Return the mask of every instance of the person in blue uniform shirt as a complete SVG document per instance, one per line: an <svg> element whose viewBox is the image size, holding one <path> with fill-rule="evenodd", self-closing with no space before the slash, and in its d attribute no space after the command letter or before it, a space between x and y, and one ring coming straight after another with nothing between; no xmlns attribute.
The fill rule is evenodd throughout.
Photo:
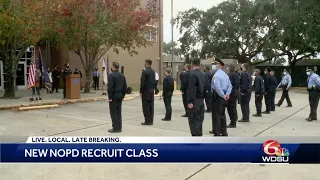
<svg viewBox="0 0 320 180"><path fill-rule="evenodd" d="M183 104L185 109L185 114L181 116L184 117L188 117L188 94L187 96L188 90L187 92L188 86L189 76L190 74L191 66L190 64L186 64L184 70L185 70L183 74L182 73L181 82L181 87L180 89L182 93Z"/></svg>
<svg viewBox="0 0 320 180"><path fill-rule="evenodd" d="M196 58L192 59L192 69L193 69L190 73L189 77L187 90L188 106L188 120L191 133L192 136L202 136L203 133L202 128L204 117L204 94L206 90L205 88L206 86L205 75L200 70L200 65L201 61L199 58Z"/></svg>
<svg viewBox="0 0 320 180"><path fill-rule="evenodd" d="M308 77L308 81L307 79L308 85L309 98L310 112L309 117L305 120L309 121L312 121L317 120L317 110L319 102L320 94L320 78L318 74L314 73L314 70L312 69L308 69L306 73Z"/></svg>
<svg viewBox="0 0 320 180"><path fill-rule="evenodd" d="M163 94L162 94L165 107L166 110L165 117L161 120L166 121L170 121L171 119L172 113L172 109L171 104L174 88L174 82L172 77L171 76L171 69L169 68L168 67L165 71L165 77L163 83Z"/></svg>
<svg viewBox="0 0 320 180"><path fill-rule="evenodd" d="M242 69L240 80L240 102L242 113L242 119L237 122L249 122L250 108L249 106L251 98L252 88L252 78L251 74L247 71L248 65L249 64L245 63L241 65L241 71Z"/></svg>
<svg viewBox="0 0 320 180"><path fill-rule="evenodd" d="M232 64L228 67L229 73L229 78L232 86L232 90L230 96L230 98L227 103L227 108L230 119L230 123L228 126L228 128L236 128L236 123L238 119L237 107L237 103L239 95L240 79L240 78L237 72L235 72L235 66L236 65Z"/></svg>
<svg viewBox="0 0 320 180"><path fill-rule="evenodd" d="M283 73L283 76L281 81L277 87L278 88L282 88L283 92L282 91L282 95L279 101L276 105L276 106L280 107L282 104L285 98L287 102L287 107L292 107L292 105L289 95L289 90L291 86L292 82L291 76L289 74L286 69L285 69Z"/></svg>
<svg viewBox="0 0 320 180"><path fill-rule="evenodd" d="M263 97L265 93L265 84L263 79L260 74L262 74L261 73L259 69L255 69L254 72L255 80L254 78L254 83L253 87L255 92L255 98L256 114L252 115L255 117L260 117L263 115L261 114L262 108L262 103Z"/></svg>
<svg viewBox="0 0 320 180"><path fill-rule="evenodd" d="M232 89L232 86L229 77L221 68L225 65L224 64L219 58L215 58L214 62L214 65L212 65L213 70L214 70L216 69L215 73L212 79L211 86L213 99L212 104L212 126L213 124L212 130L210 133L215 135L213 136L228 136L227 130L227 126L225 110L226 109L227 101L229 100Z"/></svg>

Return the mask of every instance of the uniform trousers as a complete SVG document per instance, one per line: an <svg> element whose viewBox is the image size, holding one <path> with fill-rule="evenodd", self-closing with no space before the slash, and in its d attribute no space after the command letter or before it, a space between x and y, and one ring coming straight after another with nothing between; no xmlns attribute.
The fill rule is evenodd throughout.
<svg viewBox="0 0 320 180"><path fill-rule="evenodd" d="M239 91L237 90L232 90L231 95L230 93L230 98L227 103L227 108L231 123L232 124L236 124L237 120L238 120L237 107L237 103L239 96L238 98L239 94Z"/></svg>
<svg viewBox="0 0 320 180"><path fill-rule="evenodd" d="M152 124L154 119L154 89L150 89L142 93L142 104L143 112L145 120L145 123L150 124Z"/></svg>
<svg viewBox="0 0 320 180"><path fill-rule="evenodd" d="M212 128L214 136L227 136L227 126L225 110L226 108L226 100L221 97L214 92L213 95L212 108L213 106L212 113L212 122L213 128Z"/></svg>
<svg viewBox="0 0 320 180"><path fill-rule="evenodd" d="M249 120L250 109L249 105L251 98L251 92L246 94L241 94L241 109L243 117L242 119L247 120Z"/></svg>
<svg viewBox="0 0 320 180"><path fill-rule="evenodd" d="M113 130L120 131L122 130L122 98L116 98L118 99L113 99L109 104L110 115L112 120L112 126Z"/></svg>
<svg viewBox="0 0 320 180"><path fill-rule="evenodd" d="M314 119L312 120L316 120L317 118L317 110L319 102L320 95L320 91L309 91L309 99L310 111L309 118Z"/></svg>
<svg viewBox="0 0 320 180"><path fill-rule="evenodd" d="M193 103L193 107L192 109L188 109L188 119L190 130L192 136L201 136L203 135L203 131L202 127L204 118L204 98L197 98Z"/></svg>
<svg viewBox="0 0 320 180"><path fill-rule="evenodd" d="M275 104L276 90L275 92L270 95L272 95L271 102L271 111L275 111Z"/></svg>
<svg viewBox="0 0 320 180"><path fill-rule="evenodd" d="M282 96L281 97L277 105L281 106L285 98L287 102L288 107L289 106L293 106L292 105L289 95L289 90L288 90L285 88L283 88Z"/></svg>
<svg viewBox="0 0 320 180"><path fill-rule="evenodd" d="M271 92L270 94L268 91L268 93L264 95L265 100L266 112L270 112L271 110L271 105L273 96Z"/></svg>
<svg viewBox="0 0 320 180"><path fill-rule="evenodd" d="M262 111L262 105L263 95L256 94L255 97L255 103L257 115L258 113L260 115Z"/></svg>
<svg viewBox="0 0 320 180"><path fill-rule="evenodd" d="M188 97L186 92L185 91L182 95L183 103L185 110L187 116L188 114L188 110L189 112L188 107Z"/></svg>
<svg viewBox="0 0 320 180"><path fill-rule="evenodd" d="M165 95L163 98L166 111L165 118L166 119L171 119L172 113L171 100L172 102L172 94L170 95Z"/></svg>

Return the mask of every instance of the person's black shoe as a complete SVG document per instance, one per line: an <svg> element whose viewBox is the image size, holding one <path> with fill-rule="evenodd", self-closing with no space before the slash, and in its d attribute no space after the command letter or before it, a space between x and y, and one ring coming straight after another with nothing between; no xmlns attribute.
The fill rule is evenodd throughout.
<svg viewBox="0 0 320 180"><path fill-rule="evenodd" d="M219 134L215 134L212 136L222 136Z"/></svg>
<svg viewBox="0 0 320 180"><path fill-rule="evenodd" d="M110 129L107 131L110 133L120 133L122 131L118 130Z"/></svg>
<svg viewBox="0 0 320 180"><path fill-rule="evenodd" d="M214 134L213 131L209 131L210 134Z"/></svg>
<svg viewBox="0 0 320 180"><path fill-rule="evenodd" d="M285 107L292 107L292 105L288 105Z"/></svg>
<svg viewBox="0 0 320 180"><path fill-rule="evenodd" d="M251 116L255 117L262 117L262 115L260 114L255 114Z"/></svg>
<svg viewBox="0 0 320 180"><path fill-rule="evenodd" d="M152 123L150 123L142 122L141 125L149 125L149 126L154 124Z"/></svg>
<svg viewBox="0 0 320 180"><path fill-rule="evenodd" d="M207 110L204 112L210 113L213 111L211 110Z"/></svg>
<svg viewBox="0 0 320 180"><path fill-rule="evenodd" d="M270 110L273 111L275 111L275 109Z"/></svg>
<svg viewBox="0 0 320 180"><path fill-rule="evenodd" d="M42 100L42 98L39 98L39 100Z"/></svg>
<svg viewBox="0 0 320 180"><path fill-rule="evenodd" d="M318 119L310 118L310 117L304 120L311 122L312 121L316 121Z"/></svg>
<svg viewBox="0 0 320 180"><path fill-rule="evenodd" d="M34 98L30 98L29 101L34 101Z"/></svg>
<svg viewBox="0 0 320 180"><path fill-rule="evenodd" d="M238 122L251 122L249 120L241 119L242 120L238 120Z"/></svg>
<svg viewBox="0 0 320 180"><path fill-rule="evenodd" d="M275 106L280 107L282 105L276 104L275 105Z"/></svg>
<svg viewBox="0 0 320 180"><path fill-rule="evenodd" d="M38 101L38 98L36 98L36 101Z"/></svg>
<svg viewBox="0 0 320 180"><path fill-rule="evenodd" d="M226 127L229 128L236 128L236 124L231 123Z"/></svg>
<svg viewBox="0 0 320 180"><path fill-rule="evenodd" d="M263 114L270 114L270 111L265 111L263 112L261 113Z"/></svg>
<svg viewBox="0 0 320 180"><path fill-rule="evenodd" d="M163 118L162 121L171 121L171 119L167 118Z"/></svg>
<svg viewBox="0 0 320 180"><path fill-rule="evenodd" d="M187 116L189 115L185 114L180 117L189 117Z"/></svg>
<svg viewBox="0 0 320 180"><path fill-rule="evenodd" d="M221 134L221 136L223 136L227 137L228 135L226 132L225 134Z"/></svg>

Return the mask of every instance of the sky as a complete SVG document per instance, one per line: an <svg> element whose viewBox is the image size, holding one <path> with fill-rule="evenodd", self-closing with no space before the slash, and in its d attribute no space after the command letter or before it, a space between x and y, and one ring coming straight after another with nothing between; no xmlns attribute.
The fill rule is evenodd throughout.
<svg viewBox="0 0 320 180"><path fill-rule="evenodd" d="M224 0L173 0L173 13L174 19L178 14L179 12L184 11L185 11L194 7L198 9L205 10L213 6L218 4ZM164 42L171 42L171 0L163 0L163 8L164 8L163 12L163 16L164 30L163 34ZM173 37L174 41L178 41L178 39L182 36L179 32L178 27L177 29L175 24L174 28L174 32Z"/></svg>

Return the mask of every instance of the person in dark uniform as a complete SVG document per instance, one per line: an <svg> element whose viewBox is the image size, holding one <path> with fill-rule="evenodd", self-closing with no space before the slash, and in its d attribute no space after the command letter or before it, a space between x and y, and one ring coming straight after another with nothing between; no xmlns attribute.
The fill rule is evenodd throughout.
<svg viewBox="0 0 320 180"><path fill-rule="evenodd" d="M259 69L255 69L254 72L255 77L254 82L253 89L254 87L255 94L255 98L256 114L252 115L255 117L260 117L263 115L261 114L262 108L262 102L265 91L265 84L263 79L260 74L261 74L260 70Z"/></svg>
<svg viewBox="0 0 320 180"><path fill-rule="evenodd" d="M315 73L313 68L309 68L306 73L308 77L308 81L307 79L308 84L307 88L309 93L309 98L310 112L309 116L306 120L310 122L313 121L317 120L317 110L319 102L320 96L320 76Z"/></svg>
<svg viewBox="0 0 320 180"><path fill-rule="evenodd" d="M227 129L227 124L225 111L227 103L227 102L230 98L230 95L232 90L232 86L229 77L222 69L224 65L223 60L222 62L219 58L215 58L214 62L215 66L215 68L213 64L213 70L217 69L216 70L211 82L212 94L213 98L212 105L212 131L208 132L215 135L213 136L228 136Z"/></svg>
<svg viewBox="0 0 320 180"><path fill-rule="evenodd" d="M192 136L202 136L203 133L202 128L204 117L204 92L206 91L205 87L206 87L205 75L200 70L200 65L201 61L199 58L196 58L192 59L192 66L193 70L190 72L189 76L188 85L186 91L187 91L188 113L188 119L190 130Z"/></svg>
<svg viewBox="0 0 320 180"><path fill-rule="evenodd" d="M52 76L53 84L52 91L54 91L55 89L56 93L60 93L58 92L59 86L61 73L60 70L59 65L56 65L52 72Z"/></svg>
<svg viewBox="0 0 320 180"><path fill-rule="evenodd" d="M79 74L80 76L80 81L81 83L82 73L82 72L77 69L76 67L75 70L73 73L74 74ZM80 82L80 90L82 90L82 87Z"/></svg>
<svg viewBox="0 0 320 180"><path fill-rule="evenodd" d="M250 73L248 72L247 71L248 64L246 63L245 63L241 65L242 71L240 79L240 93L241 99L240 101L242 113L243 116L241 120L237 121L240 122L249 122L249 118L250 110L249 104L251 99L252 87L252 77Z"/></svg>
<svg viewBox="0 0 320 180"><path fill-rule="evenodd" d="M212 94L210 86L211 88L211 82L213 75L214 74L210 72L210 67L206 66L204 70L205 76L206 76L207 84L207 89L206 87L207 91L205 93L205 100L207 109L206 112L212 112Z"/></svg>
<svg viewBox="0 0 320 180"><path fill-rule="evenodd" d="M278 86L276 87L278 88L282 88L283 90L282 95L279 101L276 105L276 106L280 107L282 104L285 98L287 102L287 107L292 107L292 105L289 95L289 90L291 86L292 82L291 76L290 76L286 70L284 70L282 79Z"/></svg>
<svg viewBox="0 0 320 180"><path fill-rule="evenodd" d="M271 108L271 104L274 92L274 84L272 76L270 74L271 70L270 68L266 68L264 72L266 75L264 81L265 92L263 93L265 93L264 98L265 98L265 102L266 110L263 112L261 113L266 114L270 114Z"/></svg>
<svg viewBox="0 0 320 180"><path fill-rule="evenodd" d="M155 75L155 71L151 68L152 62L152 61L148 59L146 60L145 61L145 70L142 71L141 78L140 91L140 95L142 98L142 105L145 122L140 123L143 125L153 125L154 115L154 91L156 86Z"/></svg>
<svg viewBox="0 0 320 180"><path fill-rule="evenodd" d="M277 85L277 83L278 85L277 80L275 76L275 71L272 69L270 73L271 77L272 76L273 87L273 91L274 93L270 95L272 95L271 102L271 111L275 111L275 100Z"/></svg>
<svg viewBox="0 0 320 180"><path fill-rule="evenodd" d="M171 69L169 68L168 67L165 71L165 77L163 83L163 94L162 94L165 107L166 111L165 117L161 120L165 121L169 121L171 120L172 112L171 102L173 94L174 88L174 82L172 77L171 76Z"/></svg>
<svg viewBox="0 0 320 180"><path fill-rule="evenodd" d="M188 90L188 84L190 72L191 66L190 64L186 64L184 70L185 68L185 72L182 74L181 93L182 91L183 103L185 110L185 114L181 116L183 117L188 117L188 97L187 92L188 94L187 88Z"/></svg>
<svg viewBox="0 0 320 180"><path fill-rule="evenodd" d="M119 67L119 63L113 61L112 66L112 71L113 72L108 75L108 89L107 87L109 106L110 114L112 121L112 129L108 130L108 132L113 133L118 133L122 131L122 102L126 94L127 85L125 76L121 73L118 71Z"/></svg>
<svg viewBox="0 0 320 180"><path fill-rule="evenodd" d="M95 68L94 72L93 73L94 86L94 90L99 90L99 83L100 71L99 73L98 68Z"/></svg>
<svg viewBox="0 0 320 180"><path fill-rule="evenodd" d="M241 83L241 75L242 69L240 66L240 71L237 70L236 72L238 75ZM238 93L239 94L238 99L238 104L241 104L241 98L240 87Z"/></svg>
<svg viewBox="0 0 320 180"><path fill-rule="evenodd" d="M72 71L71 71L69 63L66 63L65 65L65 69L62 71L63 81L64 86L63 91L63 98L66 99L66 77L70 75L71 73L72 75Z"/></svg>
<svg viewBox="0 0 320 180"><path fill-rule="evenodd" d="M240 78L238 74L238 73L235 72L235 66L236 65L232 64L228 67L229 71L229 78L232 86L232 90L230 96L230 98L227 103L227 108L230 119L230 123L228 126L228 128L236 128L236 123L238 119L237 107L237 103L239 95L240 82Z"/></svg>

